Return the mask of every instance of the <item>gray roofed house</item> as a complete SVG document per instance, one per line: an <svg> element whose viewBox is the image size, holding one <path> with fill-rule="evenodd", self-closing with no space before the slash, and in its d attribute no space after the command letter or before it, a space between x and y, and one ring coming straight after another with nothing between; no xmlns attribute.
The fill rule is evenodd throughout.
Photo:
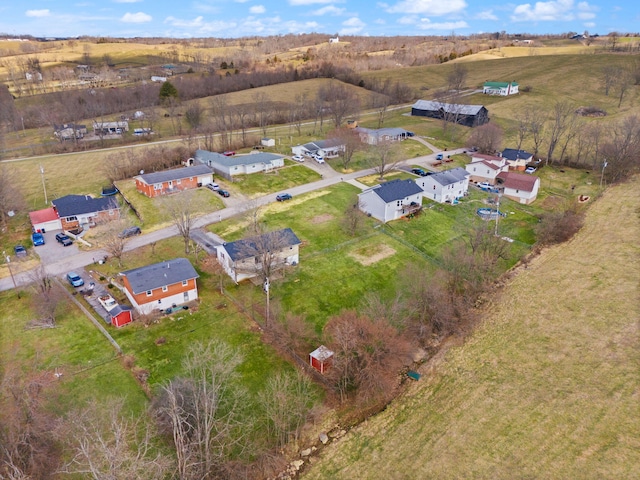
<svg viewBox="0 0 640 480"><path fill-rule="evenodd" d="M301 242L294 232L289 228L269 232L262 235L225 243L216 247L218 261L223 267L229 276L237 283L243 280L258 276L260 270L259 265L265 252L269 252L275 264L282 265L297 265L299 261L299 246Z"/></svg>
<svg viewBox="0 0 640 480"><path fill-rule="evenodd" d="M211 168L203 164L191 166L138 175L134 177L137 190L142 193L151 198L167 194L179 192L185 190L192 189L209 184L213 182L213 173Z"/></svg>
<svg viewBox="0 0 640 480"><path fill-rule="evenodd" d="M488 111L484 106L480 105L448 104L448 103L424 100L418 100L413 104L411 116L421 116L439 119L444 119L447 121L471 127L482 125L489 122Z"/></svg>
<svg viewBox="0 0 640 480"><path fill-rule="evenodd" d="M196 165L190 167L178 168L156 172L148 173L139 175L133 178L138 178L148 184L163 183L172 180L184 179L195 176L204 175L209 175L212 173L212 169L205 165Z"/></svg>
<svg viewBox="0 0 640 480"><path fill-rule="evenodd" d="M198 299L196 279L200 277L187 258L177 258L125 271L119 274L122 278L125 293L138 312L145 314L157 309L161 310Z"/></svg>
<svg viewBox="0 0 640 480"><path fill-rule="evenodd" d="M377 129L371 129L363 127L356 127L354 130L359 134L361 141L373 145L383 142L401 141L409 137L410 135L408 131L404 129L395 127L388 127Z"/></svg>
<svg viewBox="0 0 640 480"><path fill-rule="evenodd" d="M195 158L199 162L209 166L218 174L226 178L231 179L234 175L245 174L268 171L284 166L284 156L266 152L250 153L252 154L227 156L202 150L197 150Z"/></svg>
<svg viewBox="0 0 640 480"><path fill-rule="evenodd" d="M345 145L343 140L339 138L330 138L323 140L319 140L307 143L303 145L295 145L292 149L293 154L307 156L318 154L324 157L332 158L338 156L341 152L345 150Z"/></svg>
<svg viewBox="0 0 640 480"><path fill-rule="evenodd" d="M68 195L63 197L56 199L51 202L61 222L62 229L68 231L81 230L87 227L95 226L98 222L104 222L120 218L119 204L114 197L100 197L96 198L86 195Z"/></svg>
<svg viewBox="0 0 640 480"><path fill-rule="evenodd" d="M416 184L424 191L424 197L440 203L448 202L453 203L459 198L467 194L470 174L464 168L458 167L453 169L432 174L415 180Z"/></svg>
<svg viewBox="0 0 640 480"><path fill-rule="evenodd" d="M385 223L416 212L420 207L422 203L422 190L415 182L410 179L403 180L399 179L386 182L375 186L365 190L359 194L359 208L364 212Z"/></svg>

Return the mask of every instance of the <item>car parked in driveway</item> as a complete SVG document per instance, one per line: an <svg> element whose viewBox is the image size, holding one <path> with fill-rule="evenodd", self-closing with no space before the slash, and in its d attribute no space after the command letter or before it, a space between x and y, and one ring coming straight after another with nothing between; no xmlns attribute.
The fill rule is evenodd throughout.
<svg viewBox="0 0 640 480"><path fill-rule="evenodd" d="M133 236L139 235L142 233L140 227L136 226L132 226L132 227L125 228L118 236L120 238L127 238Z"/></svg>
<svg viewBox="0 0 640 480"><path fill-rule="evenodd" d="M493 187L489 182L482 182L477 184L478 188L485 190L485 189L489 189Z"/></svg>
<svg viewBox="0 0 640 480"><path fill-rule="evenodd" d="M440 153L436 155L436 160L443 160L444 156L442 153Z"/></svg>
<svg viewBox="0 0 640 480"><path fill-rule="evenodd" d="M292 199L292 195L291 195L288 193L277 194L276 199L278 201L284 201Z"/></svg>
<svg viewBox="0 0 640 480"><path fill-rule="evenodd" d="M57 241L66 247L66 246L70 246L73 242L70 237L63 233L57 233L55 237Z"/></svg>
<svg viewBox="0 0 640 480"><path fill-rule="evenodd" d="M81 276L74 272L69 272L67 275L67 279L70 284L74 287L79 287L84 285L84 281Z"/></svg>
<svg viewBox="0 0 640 480"><path fill-rule="evenodd" d="M207 188L213 191L218 191L220 188L218 184L216 183L210 183L206 185Z"/></svg>
<svg viewBox="0 0 640 480"><path fill-rule="evenodd" d="M27 252L24 246L20 245L16 245L15 247L14 245L14 252L17 257L25 257L27 256Z"/></svg>
<svg viewBox="0 0 640 480"><path fill-rule="evenodd" d="M525 173L529 174L533 174L537 169L536 167L530 166L525 169Z"/></svg>
<svg viewBox="0 0 640 480"><path fill-rule="evenodd" d="M420 176L427 176L427 172L420 168L412 168L411 171L413 173Z"/></svg>
<svg viewBox="0 0 640 480"><path fill-rule="evenodd" d="M32 234L32 242L34 246L38 246L46 244L45 243L44 235L42 233L36 232Z"/></svg>
<svg viewBox="0 0 640 480"><path fill-rule="evenodd" d="M304 157L301 155L294 155L291 157L292 159L293 160L301 163L304 162Z"/></svg>
<svg viewBox="0 0 640 480"><path fill-rule="evenodd" d="M220 190L217 191L219 195L221 195L223 197L230 197L230 193L228 191L220 189Z"/></svg>
<svg viewBox="0 0 640 480"><path fill-rule="evenodd" d="M320 164L324 164L325 162L324 158L323 156L318 154L314 154L313 157L316 162Z"/></svg>

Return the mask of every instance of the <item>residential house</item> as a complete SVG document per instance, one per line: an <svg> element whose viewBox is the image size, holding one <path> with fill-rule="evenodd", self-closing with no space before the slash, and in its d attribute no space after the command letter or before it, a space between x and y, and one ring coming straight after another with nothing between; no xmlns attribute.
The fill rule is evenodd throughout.
<svg viewBox="0 0 640 480"><path fill-rule="evenodd" d="M509 166L510 170L525 171L527 164L533 161L533 154L522 150L508 148L503 150L501 154L503 158L507 159Z"/></svg>
<svg viewBox="0 0 640 480"><path fill-rule="evenodd" d="M128 121L115 121L111 122L94 122L93 124L94 134L99 136L104 135L121 134L128 131L129 129Z"/></svg>
<svg viewBox="0 0 640 480"><path fill-rule="evenodd" d="M47 231L62 230L62 223L54 207L50 207L37 211L29 212L29 215L32 226L34 232L43 233Z"/></svg>
<svg viewBox="0 0 640 480"><path fill-rule="evenodd" d="M226 156L218 153L201 150L197 150L195 157L196 161L208 166L216 173L230 180L237 175L271 171L284 166L284 156L265 152L259 152L243 155Z"/></svg>
<svg viewBox="0 0 640 480"><path fill-rule="evenodd" d="M376 145L382 143L387 143L401 141L411 136L410 132L401 128L390 128L370 129L362 127L357 127L353 129L359 134L361 142L371 145Z"/></svg>
<svg viewBox="0 0 640 480"><path fill-rule="evenodd" d="M120 273L124 288L125 294L138 313L143 314L148 314L154 311L167 309L171 307L187 303L198 299L197 279L199 276L187 258L178 258L126 271Z"/></svg>
<svg viewBox="0 0 640 480"><path fill-rule="evenodd" d="M270 232L257 236L233 242L228 242L216 247L217 260L222 266L227 274L237 283L246 279L257 277L262 270L262 263L266 255L273 266L297 265L299 261L299 250L300 240L289 227L281 230Z"/></svg>
<svg viewBox="0 0 640 480"><path fill-rule="evenodd" d="M120 219L120 211L118 203L113 197L104 197L96 198L86 195L68 195L63 197L56 199L51 202L60 220L62 229L67 231L82 230L88 227L92 227L99 223Z"/></svg>
<svg viewBox="0 0 640 480"><path fill-rule="evenodd" d="M54 136L59 139L64 141L67 140L78 139L82 139L87 133L87 129L86 125L78 125L73 123L69 123L71 124L54 125Z"/></svg>
<svg viewBox="0 0 640 480"><path fill-rule="evenodd" d="M462 197L467 194L470 174L464 168L458 167L453 169L443 171L419 178L415 180L416 184L422 189L424 197L435 201L439 203L454 203L457 199Z"/></svg>
<svg viewBox="0 0 640 480"><path fill-rule="evenodd" d="M410 179L403 180L397 179L380 184L365 190L359 194L359 208L365 213L385 223L419 211L422 203L422 189L415 182Z"/></svg>
<svg viewBox="0 0 640 480"><path fill-rule="evenodd" d="M540 180L538 176L512 172L501 172L497 177L498 186L503 188L503 195L507 198L523 204L529 204L536 200L540 184Z"/></svg>
<svg viewBox="0 0 640 480"><path fill-rule="evenodd" d="M194 189L207 184L213 183L213 174L211 168L205 165L198 165L179 168L139 175L134 177L137 190L147 196L151 198L190 189Z"/></svg>
<svg viewBox="0 0 640 480"><path fill-rule="evenodd" d="M508 171L509 166L506 159L500 156L481 154L472 154L471 162L464 167L470 175L469 181L476 182L487 182L491 184L495 184L497 175L501 172Z"/></svg>
<svg viewBox="0 0 640 480"><path fill-rule="evenodd" d="M339 156L341 152L344 152L346 147L343 140L339 138L332 138L330 139L314 141L303 145L299 145L292 147L292 153L295 155L311 156L315 154L328 158L331 158Z"/></svg>
<svg viewBox="0 0 640 480"><path fill-rule="evenodd" d="M438 119L444 119L445 121L459 124L470 127L474 127L482 125L489 121L488 111L483 105L473 105L449 104L441 102L422 100L418 100L412 107L411 116L420 116Z"/></svg>
<svg viewBox="0 0 640 480"><path fill-rule="evenodd" d="M505 96L517 94L519 93L519 85L515 82L496 82L488 81L484 83L483 90L484 94L492 95Z"/></svg>

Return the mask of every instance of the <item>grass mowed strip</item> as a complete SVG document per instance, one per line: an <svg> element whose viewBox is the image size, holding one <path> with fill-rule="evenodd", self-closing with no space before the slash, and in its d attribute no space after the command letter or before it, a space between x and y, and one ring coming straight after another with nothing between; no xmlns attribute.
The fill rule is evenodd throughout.
<svg viewBox="0 0 640 480"><path fill-rule="evenodd" d="M640 474L640 421L637 398L640 385L638 338L640 258L637 248L640 225L637 209L640 197L637 181L610 189L589 211L584 229L569 243L548 249L509 282L494 307L486 313L486 321L463 346L452 348L441 362L434 360L420 371L425 375L387 410L358 427L345 438L327 448L304 478L578 478L637 478Z"/></svg>

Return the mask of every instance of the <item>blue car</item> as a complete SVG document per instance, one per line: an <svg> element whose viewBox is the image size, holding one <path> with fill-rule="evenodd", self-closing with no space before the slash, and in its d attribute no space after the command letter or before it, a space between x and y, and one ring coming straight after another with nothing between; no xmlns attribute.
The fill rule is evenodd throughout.
<svg viewBox="0 0 640 480"><path fill-rule="evenodd" d="M67 279L72 286L75 287L79 287L84 285L84 280L78 274L74 272L71 272L67 274Z"/></svg>
<svg viewBox="0 0 640 480"><path fill-rule="evenodd" d="M38 246L43 245L45 244L45 240L43 234L41 233L37 233L37 232L32 234L32 241L34 246Z"/></svg>

